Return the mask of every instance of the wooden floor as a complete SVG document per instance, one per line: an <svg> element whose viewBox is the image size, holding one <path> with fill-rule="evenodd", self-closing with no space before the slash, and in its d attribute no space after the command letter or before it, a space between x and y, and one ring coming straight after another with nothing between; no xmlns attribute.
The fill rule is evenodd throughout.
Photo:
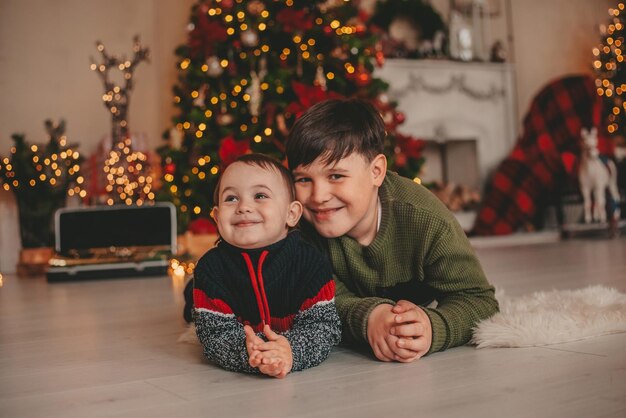
<svg viewBox="0 0 626 418"><path fill-rule="evenodd" d="M185 327L181 319L182 284L167 277L49 284L43 279L20 279L6 275L0 291L0 417L227 417L231 416L280 417L286 416L361 417L622 417L626 416L626 333L541 348L478 350L467 345L429 356L413 364L388 364L375 361L370 356L340 347L320 366L279 380L227 372L202 361L199 346L176 342ZM626 237L613 240L572 240L563 243L477 250L491 281L512 297L540 290L571 289L602 283L626 292Z"/></svg>

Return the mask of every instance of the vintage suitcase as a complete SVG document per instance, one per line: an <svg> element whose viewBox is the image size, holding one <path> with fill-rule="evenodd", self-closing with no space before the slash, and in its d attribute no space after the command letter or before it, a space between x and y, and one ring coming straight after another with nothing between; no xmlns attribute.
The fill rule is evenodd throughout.
<svg viewBox="0 0 626 418"><path fill-rule="evenodd" d="M135 206L116 205L79 208L66 208L58 210L55 215L55 255L50 259L47 274L48 281L59 281L106 278L120 278L138 276L161 276L166 274L170 257L176 253L176 212L172 203L157 203L153 205Z"/></svg>

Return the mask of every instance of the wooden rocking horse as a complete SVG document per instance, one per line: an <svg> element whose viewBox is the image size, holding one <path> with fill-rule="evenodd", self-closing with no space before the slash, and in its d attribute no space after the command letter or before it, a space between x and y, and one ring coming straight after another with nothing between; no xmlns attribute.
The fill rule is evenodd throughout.
<svg viewBox="0 0 626 418"><path fill-rule="evenodd" d="M617 185L617 171L613 160L601 158L598 149L598 135L596 126L588 130L584 128L580 131L583 143L580 162L579 177L580 187L584 202L584 217L585 223L598 222L604 223L607 222L607 217L605 191L608 187L609 194L612 201L609 206L612 218L610 221L617 221L620 217L620 209L619 207L620 197Z"/></svg>

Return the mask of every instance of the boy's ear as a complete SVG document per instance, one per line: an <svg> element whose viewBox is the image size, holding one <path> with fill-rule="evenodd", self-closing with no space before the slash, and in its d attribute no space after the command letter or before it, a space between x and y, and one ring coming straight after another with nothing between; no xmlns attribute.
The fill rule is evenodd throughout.
<svg viewBox="0 0 626 418"><path fill-rule="evenodd" d="M387 160L384 154L378 154L372 161L370 165L371 169L373 184L378 187L380 187L386 175L387 167Z"/></svg>
<svg viewBox="0 0 626 418"><path fill-rule="evenodd" d="M295 227L297 224L303 212L302 204L298 201L292 201L289 205L287 216L286 223L288 227Z"/></svg>

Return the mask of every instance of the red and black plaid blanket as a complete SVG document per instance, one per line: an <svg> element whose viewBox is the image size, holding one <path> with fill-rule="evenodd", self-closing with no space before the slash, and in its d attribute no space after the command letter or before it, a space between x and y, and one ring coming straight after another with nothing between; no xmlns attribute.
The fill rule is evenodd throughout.
<svg viewBox="0 0 626 418"><path fill-rule="evenodd" d="M555 202L564 188L577 183L577 163L581 148L581 129L600 125L602 106L601 98L597 95L594 80L588 76L569 76L550 83L534 98L523 123L523 131L510 155L501 163L493 175L488 186L472 232L473 235L506 235L535 224L546 205ZM608 143L605 138L599 138L602 152Z"/></svg>

